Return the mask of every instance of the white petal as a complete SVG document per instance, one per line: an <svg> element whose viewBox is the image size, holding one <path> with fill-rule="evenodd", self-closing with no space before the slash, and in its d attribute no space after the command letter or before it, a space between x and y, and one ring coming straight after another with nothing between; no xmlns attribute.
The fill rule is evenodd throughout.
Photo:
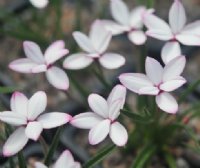
<svg viewBox="0 0 200 168"><path fill-rule="evenodd" d="M14 155L19 152L19 151L23 149L23 147L27 144L28 140L28 139L25 134L25 129L24 127L20 127L11 134L6 142L3 147L3 155L7 157Z"/></svg>
<svg viewBox="0 0 200 168"><path fill-rule="evenodd" d="M67 49L65 49L65 44L63 40L60 40L56 41L49 46L45 52L45 54L44 54L46 62L48 65L53 63L64 56L69 53L69 50Z"/></svg>
<svg viewBox="0 0 200 168"><path fill-rule="evenodd" d="M45 63L45 61L42 53L40 48L36 43L29 41L25 41L23 44L25 55L26 53L26 56L34 62L40 64Z"/></svg>
<svg viewBox="0 0 200 168"><path fill-rule="evenodd" d="M94 45L96 51L100 52L98 53L103 53L107 48L110 42L112 35L111 31L110 33L106 28L105 29L103 23L99 20L97 20L92 24L89 36L93 45Z"/></svg>
<svg viewBox="0 0 200 168"><path fill-rule="evenodd" d="M160 89L166 91L166 92L170 92L174 90L175 90L180 87L187 82L186 81L183 77L177 77L179 78L175 79L165 82L164 83L160 85Z"/></svg>
<svg viewBox="0 0 200 168"><path fill-rule="evenodd" d="M185 10L181 2L179 1L181 0L174 0L174 2L169 12L169 22L172 29L173 33L177 33L181 31L183 28L186 22L186 17Z"/></svg>
<svg viewBox="0 0 200 168"><path fill-rule="evenodd" d="M117 145L118 146L124 146L127 142L128 138L128 134L126 129L125 129L123 125L122 125L118 122L113 122L115 123L111 124L110 133L109 133L111 140L112 138L113 143Z"/></svg>
<svg viewBox="0 0 200 168"><path fill-rule="evenodd" d="M118 54L112 53L108 53L104 54L103 56L101 56L99 60L101 65L106 68L109 69L115 69L120 67L124 65L125 63L125 58L122 56Z"/></svg>
<svg viewBox="0 0 200 168"><path fill-rule="evenodd" d="M113 21L107 20L101 20L103 25L104 26L106 30L110 31L112 34L112 35L116 35L121 34L129 30L130 29L126 26L121 25Z"/></svg>
<svg viewBox="0 0 200 168"><path fill-rule="evenodd" d="M141 89L143 87L149 87L153 86L153 84L146 75L137 73L123 73L125 74L121 74L119 77L120 82L128 89L134 92L139 93L139 89Z"/></svg>
<svg viewBox="0 0 200 168"><path fill-rule="evenodd" d="M161 40L166 41L173 39L175 37L169 32L167 32L161 29L151 29L147 31L146 34L151 37Z"/></svg>
<svg viewBox="0 0 200 168"><path fill-rule="evenodd" d="M61 69L57 67L53 66L54 67L49 68L46 73L47 80L48 80L50 84L54 86L55 88L63 90L67 90L69 87L69 80L67 74Z"/></svg>
<svg viewBox="0 0 200 168"><path fill-rule="evenodd" d="M110 118L113 122L116 118L117 119L120 114L121 105L123 101L123 99L118 99L114 101L109 105L109 120Z"/></svg>
<svg viewBox="0 0 200 168"><path fill-rule="evenodd" d="M34 5L35 7L41 9L39 8L44 8L48 5L49 1L47 0L28 0L32 3L33 7Z"/></svg>
<svg viewBox="0 0 200 168"><path fill-rule="evenodd" d="M181 51L180 44L178 42L174 41L170 42L167 42L162 49L161 53L162 59L165 64L167 64L173 59L181 55Z"/></svg>
<svg viewBox="0 0 200 168"><path fill-rule="evenodd" d="M200 20L196 21L185 26L181 32L181 33L186 34L200 35Z"/></svg>
<svg viewBox="0 0 200 168"><path fill-rule="evenodd" d="M47 65L43 64L39 65L38 65L32 68L31 71L32 73L36 73L45 72L47 69Z"/></svg>
<svg viewBox="0 0 200 168"><path fill-rule="evenodd" d="M156 85L158 85L162 80L163 72L163 68L160 63L156 60L150 57L148 57L146 58L145 67L146 73L150 80Z"/></svg>
<svg viewBox="0 0 200 168"><path fill-rule="evenodd" d="M173 35L169 26L166 22L153 14L149 13L150 12L145 12L145 14L143 16L145 26L150 30L152 30L154 32L161 32L159 33L160 35L162 31L162 34L165 34L166 36L173 37Z"/></svg>
<svg viewBox="0 0 200 168"><path fill-rule="evenodd" d="M48 168L48 167L44 165L44 164L39 162L35 162L34 166L36 166L33 168Z"/></svg>
<svg viewBox="0 0 200 168"><path fill-rule="evenodd" d="M157 95L159 93L159 89L156 87L144 87L140 89L139 92L140 95Z"/></svg>
<svg viewBox="0 0 200 168"><path fill-rule="evenodd" d="M137 29L141 29L143 26L143 22L142 17L144 13L146 10L146 8L144 6L140 6L135 8L131 11L130 18L130 26L133 28Z"/></svg>
<svg viewBox="0 0 200 168"><path fill-rule="evenodd" d="M14 112L18 113L18 114L26 117L27 116L28 108L28 101L27 97L23 94L19 92L15 92L12 94L11 101L11 110Z"/></svg>
<svg viewBox="0 0 200 168"><path fill-rule="evenodd" d="M30 99L28 105L28 119L32 121L36 119L42 112L44 112L45 109L47 104L47 97L45 93L46 92L40 91L36 92Z"/></svg>
<svg viewBox="0 0 200 168"><path fill-rule="evenodd" d="M17 113L13 111L3 111L5 112L1 112L0 115L0 120L7 123L12 125L17 126L23 125L27 123L26 121L26 117L24 116L22 116Z"/></svg>
<svg viewBox="0 0 200 168"><path fill-rule="evenodd" d="M23 59L18 59L14 61L13 61L9 64L9 68L15 71L22 73L32 73L32 69L37 66L38 66L38 64L27 58L21 58Z"/></svg>
<svg viewBox="0 0 200 168"><path fill-rule="evenodd" d="M170 94L166 92L164 92L162 93L157 96L156 97L156 102L159 108L164 111L168 113L174 114L175 113L178 111L178 106L177 102L174 97Z"/></svg>
<svg viewBox="0 0 200 168"><path fill-rule="evenodd" d="M88 56L84 53L76 53L78 54L73 54L69 56L64 60L63 67L67 69L77 70L79 69L83 69L90 65L93 61L93 59L89 57L86 57Z"/></svg>
<svg viewBox="0 0 200 168"><path fill-rule="evenodd" d="M81 168L81 164L79 162L75 162L74 164L74 168Z"/></svg>
<svg viewBox="0 0 200 168"><path fill-rule="evenodd" d="M128 25L129 19L129 12L128 8L125 3L121 0L111 0L111 2L110 6L112 15L114 19L123 25Z"/></svg>
<svg viewBox="0 0 200 168"><path fill-rule="evenodd" d="M164 82L168 81L172 79L176 79L179 75L180 76L184 69L185 68L186 60L185 56L180 56L178 57L177 57L169 62L164 68L163 79Z"/></svg>
<svg viewBox="0 0 200 168"><path fill-rule="evenodd" d="M176 39L181 43L185 45L192 46L200 46L200 35L194 35L191 33L183 33L176 35Z"/></svg>
<svg viewBox="0 0 200 168"><path fill-rule="evenodd" d="M43 129L42 126L43 125L39 122L35 121L33 122L29 122L25 130L25 133L28 138L34 140L34 141L38 140L39 137Z"/></svg>
<svg viewBox="0 0 200 168"><path fill-rule="evenodd" d="M65 113L57 112L51 112L49 113L43 114L38 117L37 121L41 123L43 128L46 129L48 129L58 127L65 124L69 122L72 117L69 115Z"/></svg>
<svg viewBox="0 0 200 168"><path fill-rule="evenodd" d="M101 96L97 94L90 94L88 98L88 102L91 109L97 114L104 118L107 118L109 114L108 113L108 105L106 100Z"/></svg>
<svg viewBox="0 0 200 168"><path fill-rule="evenodd" d="M136 31L130 31L132 32L128 33L128 37L131 42L137 45L141 45L145 43L147 39L147 38L144 32L139 30L134 30Z"/></svg>
<svg viewBox="0 0 200 168"><path fill-rule="evenodd" d="M87 52L91 53L95 52L95 50L89 38L84 34L80 32L75 32L74 31L73 36L75 40L82 49Z"/></svg>
<svg viewBox="0 0 200 168"><path fill-rule="evenodd" d="M78 128L85 129L90 129L97 125L97 124L103 120L103 118L96 114L92 112L85 112L87 113L82 113L75 116L74 116L70 122L70 124L71 124L76 127Z"/></svg>
<svg viewBox="0 0 200 168"><path fill-rule="evenodd" d="M95 145L99 143L105 139L108 134L110 130L110 120L106 119L107 120L104 120L90 130L89 135L89 142L91 145Z"/></svg>
<svg viewBox="0 0 200 168"><path fill-rule="evenodd" d="M122 99L121 108L122 109L125 103L126 95L126 88L123 86L119 84L115 86L110 93L107 99L107 101L108 105L109 105L116 100L121 99Z"/></svg>
<svg viewBox="0 0 200 168"><path fill-rule="evenodd" d="M70 151L69 150L65 150L59 157L56 162L54 166L54 168L64 168L62 167L70 168L74 168L74 163L75 165L74 159Z"/></svg>

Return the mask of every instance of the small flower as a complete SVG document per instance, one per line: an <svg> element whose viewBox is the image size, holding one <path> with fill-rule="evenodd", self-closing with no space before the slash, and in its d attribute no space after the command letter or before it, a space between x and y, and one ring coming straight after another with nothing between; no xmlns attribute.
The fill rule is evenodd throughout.
<svg viewBox="0 0 200 168"><path fill-rule="evenodd" d="M128 37L130 41L137 45L141 45L145 43L147 38L146 37L146 36L142 29L143 29L143 22L142 17L143 13L147 11L148 12L150 13L154 11L152 9L148 10L143 6L138 7L130 11L129 10L125 3L121 0L111 0L111 2L110 6L112 15L116 22L108 20L103 20L103 22L107 30L111 31L113 35L116 35L124 33L128 33Z"/></svg>
<svg viewBox="0 0 200 168"><path fill-rule="evenodd" d="M104 28L102 23L98 20L96 20L93 24L91 28L91 30L88 37L84 34L80 32L74 32L73 35L74 38L78 44L82 49L84 52L71 55L66 58L63 65L66 69L73 69L73 70L86 68L88 66L95 60L93 59L98 59L101 65L106 68L109 69L115 69L121 67L125 62L125 58L122 56L118 54L114 53L105 53L106 50L110 42L112 35L111 33Z"/></svg>
<svg viewBox="0 0 200 168"><path fill-rule="evenodd" d="M69 150L65 150L59 157L55 164L51 167L54 168L81 168L81 166L79 162L74 161L74 159L70 151ZM35 168L49 168L43 164L39 162L36 162L35 164Z"/></svg>
<svg viewBox="0 0 200 168"><path fill-rule="evenodd" d="M47 104L47 99L46 94L42 91L38 91L28 100L26 96L23 94L19 92L15 92L12 96L11 101L11 111L5 111L0 113L0 120L4 122L18 127L10 136L3 147L3 155L6 156L10 156L15 154L21 150L27 143L29 139L36 141L39 137L43 129L48 129L57 127L67 123L71 118L71 116L67 114L58 112L53 112L40 115L44 112Z"/></svg>
<svg viewBox="0 0 200 168"><path fill-rule="evenodd" d="M173 3L169 12L169 25L163 20L153 14L148 13L144 14L144 23L148 30L146 33L147 35L163 41L168 41L164 46L161 53L162 59L165 64L169 62L174 58L181 55L181 50L179 42L185 45L192 46L200 46L200 21L197 21L190 24L186 25L186 17L185 10L180 0L174 0L174 3Z"/></svg>
<svg viewBox="0 0 200 168"><path fill-rule="evenodd" d="M169 92L173 91L181 86L186 83L186 80L181 76L180 76L185 66L186 60L184 56L179 56L172 60L163 68L160 64L159 62L152 58L148 57L147 57L145 66L146 70L146 75L138 73L128 73L120 75L119 79L124 86L130 90L141 95L155 95L156 97L156 102L159 108L168 113L172 113L172 114L176 113L178 109L178 105L175 99L172 95L167 92Z"/></svg>
<svg viewBox="0 0 200 168"><path fill-rule="evenodd" d="M29 0L31 4L35 7L40 9L44 8L48 5L49 1L47 0Z"/></svg>
<svg viewBox="0 0 200 168"><path fill-rule="evenodd" d="M76 127L84 129L90 129L89 136L89 140L90 144L95 145L99 143L107 137L108 133L110 137L115 144L119 146L123 146L127 143L128 135L126 129L116 120L120 114L120 109L122 109L124 105L125 102L126 90L122 85L118 85L114 87L107 100L104 99L104 98L99 95L95 94L91 94L88 98L88 102L90 107L93 111L94 112L88 112L77 115L71 119L71 124Z"/></svg>
<svg viewBox="0 0 200 168"><path fill-rule="evenodd" d="M47 49L43 55L39 46L35 43L30 41L26 41L23 43L24 51L27 57L28 58L24 58L20 59L14 61L9 64L9 68L15 71L23 73L37 73L46 72L46 76L49 83L53 85L55 87L62 90L67 90L69 87L69 81L68 77L65 72L61 69L53 65L57 60L61 58L69 52L68 50L64 48L65 46L64 41L60 40L51 44Z"/></svg>

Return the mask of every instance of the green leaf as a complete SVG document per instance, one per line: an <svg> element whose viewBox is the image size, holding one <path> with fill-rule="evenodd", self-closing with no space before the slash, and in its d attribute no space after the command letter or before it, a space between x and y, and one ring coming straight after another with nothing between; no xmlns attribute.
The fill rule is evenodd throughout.
<svg viewBox="0 0 200 168"><path fill-rule="evenodd" d="M0 85L0 93L5 94L7 93L11 93L19 89L16 88L14 87L1 87Z"/></svg>
<svg viewBox="0 0 200 168"><path fill-rule="evenodd" d="M95 156L83 165L83 168L89 168L93 167L100 162L113 151L114 151L115 148L116 150L116 146L114 145L110 145L112 146L107 146L99 151Z"/></svg>
<svg viewBox="0 0 200 168"><path fill-rule="evenodd" d="M147 163L156 152L156 146L152 145L153 144L149 144L145 146L139 153L133 163L132 168L144 168Z"/></svg>
<svg viewBox="0 0 200 168"><path fill-rule="evenodd" d="M25 159L23 155L22 151L20 151L17 156L18 156L19 166L19 168L26 168L26 164Z"/></svg>
<svg viewBox="0 0 200 168"><path fill-rule="evenodd" d="M172 155L169 153L168 152L164 152L165 156L165 159L167 163L169 168L174 168L178 167L176 166L176 162L173 156L174 155Z"/></svg>
<svg viewBox="0 0 200 168"><path fill-rule="evenodd" d="M149 116L142 116L135 113L131 112L127 110L125 110L123 109L121 114L122 114L128 117L134 121L137 122L145 124L148 124L153 122L153 119Z"/></svg>

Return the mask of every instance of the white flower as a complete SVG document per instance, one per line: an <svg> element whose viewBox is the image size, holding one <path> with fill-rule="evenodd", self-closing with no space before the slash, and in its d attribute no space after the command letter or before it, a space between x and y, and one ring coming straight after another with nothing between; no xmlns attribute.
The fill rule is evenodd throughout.
<svg viewBox="0 0 200 168"><path fill-rule="evenodd" d="M88 112L79 114L72 118L71 123L73 125L76 127L84 129L90 129L89 136L89 140L90 144L95 145L99 143L107 137L108 133L110 137L113 142L114 143L119 146L123 146L127 143L128 135L126 130L117 120L118 116L120 115L120 111L123 107L125 102L126 90L122 85L116 85L118 86L114 87L107 100L106 100L102 97L96 94L92 94L88 97L88 101L90 108L94 111L92 112Z"/></svg>
<svg viewBox="0 0 200 168"><path fill-rule="evenodd" d="M98 20L96 20L93 24L92 26L88 37L84 34L80 32L74 32L73 35L74 38L78 44L82 49L85 52L81 53L73 54L67 57L64 62L63 65L66 69L71 69L75 70L78 69L82 69L90 65L94 60L95 59L99 60L100 64L104 67L108 69L115 69L120 67L125 64L125 58L122 56L118 54L114 53L105 53L106 50L110 42L112 35L111 33L104 28L102 22Z"/></svg>
<svg viewBox="0 0 200 168"><path fill-rule="evenodd" d="M44 8L48 5L49 1L50 0L29 0L32 5L37 8L40 8L38 9Z"/></svg>
<svg viewBox="0 0 200 168"><path fill-rule="evenodd" d="M125 87L134 92L143 95L155 95L156 97L156 102L159 108L168 113L176 113L178 109L178 105L174 97L171 94L167 93L173 91L176 89L182 86L186 81L182 76L180 76L185 66L186 60L184 56L179 56L170 61L164 68L161 66L159 62L152 58L148 57L147 57L145 66L146 70L146 75L138 73L129 73L121 74L119 78L121 82Z"/></svg>
<svg viewBox="0 0 200 168"><path fill-rule="evenodd" d="M36 141L39 137L43 129L48 129L57 127L67 123L71 118L71 116L65 113L55 112L48 113L40 115L44 112L47 104L47 98L45 93L41 91L40 91L38 92L37 92L28 100L26 96L19 92L15 92L12 96L11 101L11 111L5 111L0 113L0 120L7 123L18 127L10 136L3 147L3 155L6 156L10 156L15 154L21 150L25 146L29 139Z"/></svg>
<svg viewBox="0 0 200 168"><path fill-rule="evenodd" d="M162 50L162 58L164 63L166 64L172 60L174 58L181 55L181 50L179 42L185 45L194 46L200 46L200 21L197 21L190 24L186 25L186 17L185 10L180 0L174 0L174 3L173 3L169 12L169 25L163 20L153 14L148 13L144 14L144 23L148 30L146 33L147 35L163 41L168 41L164 46Z"/></svg>
<svg viewBox="0 0 200 168"><path fill-rule="evenodd" d="M65 72L61 69L53 65L57 60L61 58L69 52L65 47L64 49L65 45L64 41L60 40L53 43L48 47L43 55L39 46L35 43L30 41L26 41L23 43L24 51L27 57L28 58L22 58L14 61L9 64L9 68L15 71L23 73L37 73L46 72L46 76L48 81L55 87L62 90L67 90L69 86L69 81L68 77Z"/></svg>
<svg viewBox="0 0 200 168"><path fill-rule="evenodd" d="M141 45L145 43L147 38L146 37L146 36L142 29L143 29L143 21L142 17L144 13L146 11L150 13L154 11L152 9L148 10L143 6L138 7L130 11L129 10L125 3L121 0L111 0L111 2L110 6L112 15L116 22L108 20L103 20L103 22L107 30L111 31L113 35L116 35L124 33L128 33L128 37L130 41L137 45Z"/></svg>
<svg viewBox="0 0 200 168"><path fill-rule="evenodd" d="M56 162L52 167L53 168L81 168L81 166L79 162L75 162L73 157L70 151L69 150L65 150L59 157ZM39 162L36 162L35 164L35 168L49 168L43 164Z"/></svg>

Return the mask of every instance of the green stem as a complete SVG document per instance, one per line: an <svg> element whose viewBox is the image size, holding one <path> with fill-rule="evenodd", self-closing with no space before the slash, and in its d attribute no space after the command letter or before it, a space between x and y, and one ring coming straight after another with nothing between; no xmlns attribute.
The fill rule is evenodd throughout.
<svg viewBox="0 0 200 168"><path fill-rule="evenodd" d="M20 151L17 156L18 156L19 166L19 168L26 168L25 158L24 157L22 151Z"/></svg>
<svg viewBox="0 0 200 168"><path fill-rule="evenodd" d="M39 138L39 141L43 149L44 155L47 155L48 151L48 146L45 140L41 135Z"/></svg>

